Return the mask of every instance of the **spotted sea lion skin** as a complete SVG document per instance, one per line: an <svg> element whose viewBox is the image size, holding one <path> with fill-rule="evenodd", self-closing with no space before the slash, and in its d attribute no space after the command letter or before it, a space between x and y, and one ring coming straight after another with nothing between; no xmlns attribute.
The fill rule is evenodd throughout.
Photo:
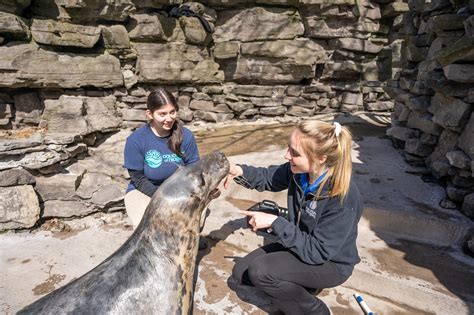
<svg viewBox="0 0 474 315"><path fill-rule="evenodd" d="M99 265L86 274L20 310L17 314L190 314L192 310L193 288L193 275L198 247L200 214L207 206L210 200L216 197L213 193L222 179L226 176L230 164L222 152L215 152L206 156L196 163L179 169L159 187L153 196L138 227L126 242L115 252Z"/></svg>

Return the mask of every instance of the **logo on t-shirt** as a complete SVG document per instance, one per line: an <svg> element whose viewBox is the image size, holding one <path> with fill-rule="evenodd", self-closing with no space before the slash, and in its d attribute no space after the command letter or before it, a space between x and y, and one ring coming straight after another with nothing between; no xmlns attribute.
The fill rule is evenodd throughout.
<svg viewBox="0 0 474 315"><path fill-rule="evenodd" d="M157 168L162 164L163 160L162 156L161 155L158 151L154 150L149 150L145 155L145 162L149 167L153 168Z"/></svg>

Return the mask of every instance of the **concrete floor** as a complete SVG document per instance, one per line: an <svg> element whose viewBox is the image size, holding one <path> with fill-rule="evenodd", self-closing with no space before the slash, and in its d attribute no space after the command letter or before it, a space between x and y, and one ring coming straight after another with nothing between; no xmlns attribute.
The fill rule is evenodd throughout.
<svg viewBox="0 0 474 315"><path fill-rule="evenodd" d="M354 292L362 295L371 309L380 314L474 314L474 259L463 254L459 247L463 239L474 224L457 211L441 209L438 204L444 193L439 186L421 181L419 176L406 173L410 168L393 148L389 140L383 138L385 118L363 117L359 120L350 120L355 137L353 157L354 163L354 177L364 198L365 212L359 226L358 246L362 262L356 266L353 276L340 287L324 290L318 296L327 303L334 314L364 314L353 297ZM73 228L69 231L53 232L61 222L51 222L47 228L29 233L5 233L0 236L0 314L10 314L88 271L101 262L123 243L131 233L128 218L120 213L94 215L68 224ZM237 213L237 209L246 209L254 202L266 198L285 204L285 194L257 193L234 185L210 204L211 213L206 222L204 233L209 239L209 247L198 254L194 304L194 314L266 314L273 308L263 294L250 287L238 286L229 278L234 262L245 254L269 240L246 229L244 219ZM267 165L282 162L287 133L292 127L269 125L264 127L260 126L209 130L199 135L200 149L204 154L218 147L228 154L232 162L258 165ZM270 141L260 147L267 132L272 127ZM227 146L230 136L234 145ZM342 116L339 121L347 123Z"/></svg>

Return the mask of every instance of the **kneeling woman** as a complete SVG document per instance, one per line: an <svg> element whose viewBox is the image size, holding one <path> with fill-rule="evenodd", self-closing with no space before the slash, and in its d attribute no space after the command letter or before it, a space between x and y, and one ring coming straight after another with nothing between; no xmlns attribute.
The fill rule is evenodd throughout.
<svg viewBox="0 0 474 315"><path fill-rule="evenodd" d="M351 181L352 164L351 159L351 150L352 138L349 130L338 123L331 124L318 121L306 121L298 125L291 135L287 152L284 157L289 161L283 165L260 168L244 165L232 165L224 185L227 189L230 178L247 188L277 192L288 189L288 219L261 212L240 211L250 217L250 223L255 231L262 228L271 229L278 237L278 241L264 246L252 252L237 262L233 271L233 277L239 282L257 287L269 296L273 304L284 314L329 314L329 309L322 301L313 295L311 291L338 286L346 281L352 273L354 267L360 260L356 246L357 225L362 213L362 203L358 189Z"/></svg>

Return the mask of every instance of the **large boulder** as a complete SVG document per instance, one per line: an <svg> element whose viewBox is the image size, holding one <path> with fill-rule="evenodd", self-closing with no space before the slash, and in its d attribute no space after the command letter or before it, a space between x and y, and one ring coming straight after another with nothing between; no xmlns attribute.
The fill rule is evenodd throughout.
<svg viewBox="0 0 474 315"><path fill-rule="evenodd" d="M14 95L15 109L15 120L17 123L38 124L44 107L36 92L30 92L28 93L22 93Z"/></svg>
<svg viewBox="0 0 474 315"><path fill-rule="evenodd" d="M62 20L67 20L79 23L86 23L100 21L111 21L122 22L126 20L129 16L135 12L136 8L132 0L35 0L32 4L30 9L34 15L47 17Z"/></svg>
<svg viewBox="0 0 474 315"><path fill-rule="evenodd" d="M201 84L208 83L222 83L224 80L224 73L219 69L219 65L211 59L206 49L182 43L152 44L150 43L137 43L135 46L138 55L137 68L139 75L139 82L144 83L197 83Z"/></svg>
<svg viewBox="0 0 474 315"><path fill-rule="evenodd" d="M97 27L74 24L62 22L58 22L53 20L45 20L33 19L31 30L33 38L37 43L59 46L68 46L88 48L92 48L98 41L101 33L101 29Z"/></svg>
<svg viewBox="0 0 474 315"><path fill-rule="evenodd" d="M245 43L241 43L241 54L237 59L235 68L229 66L226 72L226 76L240 82L254 82L262 84L289 83L297 83L304 79L311 78L314 76L314 70L316 63L324 63L327 59L327 55L323 48L319 45L307 39L297 39L293 40L285 40Z"/></svg>
<svg viewBox="0 0 474 315"><path fill-rule="evenodd" d="M430 107L427 108L433 115L433 122L440 125L444 126L447 128L457 131L461 131L465 124L472 110L471 105L462 101L458 99L442 95L441 93L436 93L432 99Z"/></svg>
<svg viewBox="0 0 474 315"><path fill-rule="evenodd" d="M21 186L16 186L0 188L0 230L16 229L29 228L34 226L40 215L40 209L38 199L32 186L30 185L25 185Z"/></svg>
<svg viewBox="0 0 474 315"><path fill-rule="evenodd" d="M29 39L30 35L30 32L27 25L23 19L13 14L2 12L0 10L0 35L6 37L17 39Z"/></svg>
<svg viewBox="0 0 474 315"><path fill-rule="evenodd" d="M105 132L118 129L121 122L116 109L116 98L112 96L100 98L101 97L86 97L62 96L57 100L45 100L45 109L41 119L40 126L47 129L47 133L51 135L62 134L85 135L96 131Z"/></svg>
<svg viewBox="0 0 474 315"><path fill-rule="evenodd" d="M109 55L100 55L96 56L86 55L76 55L72 56L66 53L58 53L42 49L33 44L19 44L13 45L0 46L0 57L0 87L18 88L20 87L37 88L54 87L69 88L77 88L85 86L91 86L99 88L109 88L123 86L123 79L120 67L120 62L116 57Z"/></svg>
<svg viewBox="0 0 474 315"><path fill-rule="evenodd" d="M242 10L231 10L219 12L216 24L216 29L213 35L214 42L222 42L236 40L244 42L248 42L260 40L292 39L299 36L303 36L304 28L301 17L298 11L294 9L280 8L255 7Z"/></svg>
<svg viewBox="0 0 474 315"><path fill-rule="evenodd" d="M31 185L35 184L36 180L34 176L27 171L21 168L17 168L13 169L8 169L0 172L0 187L16 186L25 185Z"/></svg>

